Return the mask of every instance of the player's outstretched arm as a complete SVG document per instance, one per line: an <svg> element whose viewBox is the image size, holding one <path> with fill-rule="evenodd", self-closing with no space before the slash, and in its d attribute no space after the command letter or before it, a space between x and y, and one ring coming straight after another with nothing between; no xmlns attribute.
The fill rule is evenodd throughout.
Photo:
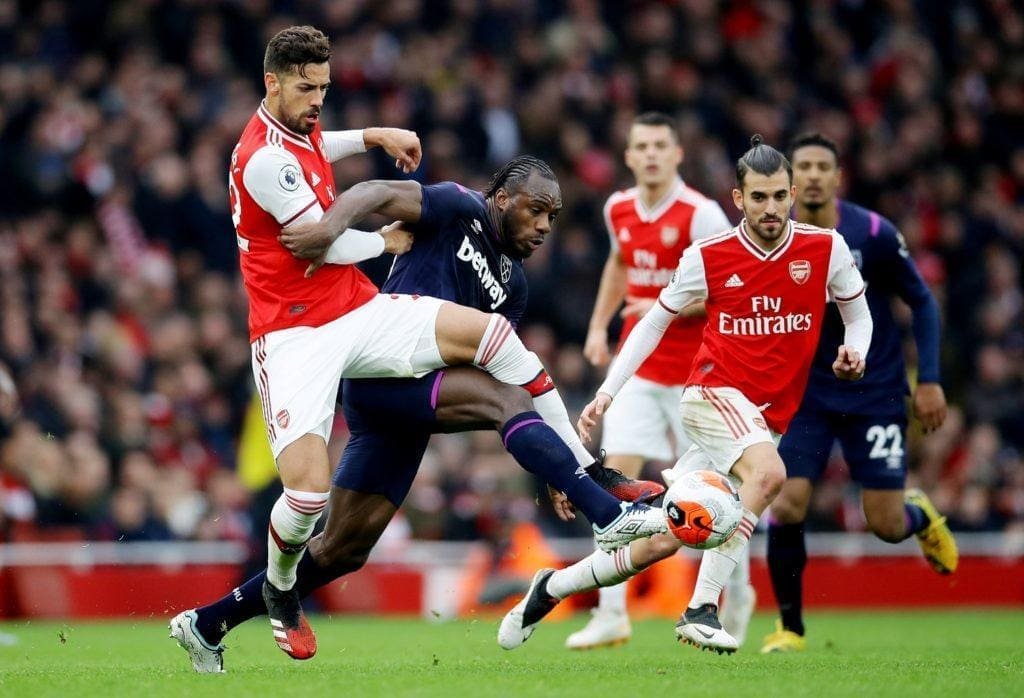
<svg viewBox="0 0 1024 698"><path fill-rule="evenodd" d="M412 181L373 180L359 183L339 196L317 222L297 224L284 229L278 239L296 258L319 260L342 233L353 223L372 213L379 213L402 222L414 222L419 220L422 204L422 189L419 183Z"/></svg>
<svg viewBox="0 0 1024 698"><path fill-rule="evenodd" d="M421 144L417 134L413 131L403 129L386 127L371 127L363 130L363 140L367 148L379 146L391 157L395 159L395 166L406 173L414 172L419 166L422 155Z"/></svg>

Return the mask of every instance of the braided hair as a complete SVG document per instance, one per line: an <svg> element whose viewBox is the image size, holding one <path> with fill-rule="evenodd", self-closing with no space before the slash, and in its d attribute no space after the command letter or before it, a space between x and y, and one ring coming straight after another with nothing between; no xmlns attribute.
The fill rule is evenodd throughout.
<svg viewBox="0 0 1024 698"><path fill-rule="evenodd" d="M791 182L793 174L792 166L789 160L779 151L773 147L764 143L761 134L755 134L750 140L751 148L736 162L736 176L737 188L742 191L746 174L751 171L767 176L775 173L780 169L785 169Z"/></svg>
<svg viewBox="0 0 1024 698"><path fill-rule="evenodd" d="M519 190L534 172L549 180L557 181L557 177L551 168L545 161L530 155L524 155L515 158L507 163L494 174L484 193L485 198L492 198L500 188L504 188L508 194L512 194Z"/></svg>

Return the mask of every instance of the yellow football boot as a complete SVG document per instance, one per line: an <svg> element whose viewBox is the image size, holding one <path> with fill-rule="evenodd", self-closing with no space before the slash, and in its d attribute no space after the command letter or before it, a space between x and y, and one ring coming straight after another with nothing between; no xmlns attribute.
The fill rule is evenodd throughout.
<svg viewBox="0 0 1024 698"><path fill-rule="evenodd" d="M776 620L776 631L765 636L763 642L760 652L765 654L772 653L777 653L800 652L806 650L806 639L802 636L790 630L784 629L781 622Z"/></svg>
<svg viewBox="0 0 1024 698"><path fill-rule="evenodd" d="M924 556L936 572L943 574L951 574L956 570L958 563L958 550L956 542L946 522L946 517L940 515L926 494L918 489L910 489L905 492L905 502L921 507L929 521L929 525L924 529L916 534L919 543Z"/></svg>

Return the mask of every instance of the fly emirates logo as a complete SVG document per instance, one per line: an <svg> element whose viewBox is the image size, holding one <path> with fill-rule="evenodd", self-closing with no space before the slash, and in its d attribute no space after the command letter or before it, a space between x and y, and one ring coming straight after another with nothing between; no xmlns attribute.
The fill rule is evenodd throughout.
<svg viewBox="0 0 1024 698"><path fill-rule="evenodd" d="M507 293L501 286L498 279L492 274L487 261L483 254L476 250L468 237L464 237L462 242L457 252L458 259L469 264L477 274L484 290L485 294L489 295L492 301L489 309L494 310L507 300Z"/></svg>
<svg viewBox="0 0 1024 698"><path fill-rule="evenodd" d="M794 313L782 314L782 297L756 296L750 299L752 306L752 316L736 317L723 312L719 314L718 331L723 335L758 336L785 334L810 331L812 327L812 315L808 313Z"/></svg>
<svg viewBox="0 0 1024 698"><path fill-rule="evenodd" d="M675 267L667 268L659 268L657 254L644 250L638 249L633 251L633 265L627 268L627 277L629 285L638 286L651 286L660 288L667 285L675 271Z"/></svg>

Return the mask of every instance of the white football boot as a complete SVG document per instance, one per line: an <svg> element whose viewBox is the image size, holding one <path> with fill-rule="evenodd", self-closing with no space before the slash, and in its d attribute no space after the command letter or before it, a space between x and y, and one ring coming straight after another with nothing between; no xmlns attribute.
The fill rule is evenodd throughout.
<svg viewBox="0 0 1024 698"><path fill-rule="evenodd" d="M188 652L194 670L198 673L226 673L223 664L223 656L224 648L223 644L211 645L202 638L195 626L197 618L195 609L190 609L179 614L169 621L170 637L176 640L179 646Z"/></svg>
<svg viewBox="0 0 1024 698"><path fill-rule="evenodd" d="M705 650L716 651L720 654L725 653L734 653L739 646L735 638L725 631L718 619L716 607L712 604L705 604L697 608L687 608L674 629L679 640Z"/></svg>
<svg viewBox="0 0 1024 698"><path fill-rule="evenodd" d="M636 539L649 537L659 533L664 533L668 531L666 518L661 507L653 507L640 503L631 503L622 502L619 516L603 528L593 525L595 540L599 548L606 552L611 552L623 546Z"/></svg>
<svg viewBox="0 0 1024 698"><path fill-rule="evenodd" d="M595 608L591 611L592 617L582 629L570 635L566 640L565 647L572 650L584 650L621 645L627 642L631 636L631 624L627 613L624 611Z"/></svg>
<svg viewBox="0 0 1024 698"><path fill-rule="evenodd" d="M525 596L502 619L498 633L498 644L504 649L509 650L517 648L530 638L539 622L552 610L556 607L560 600L547 593L546 583L555 570L551 568L543 568L536 573Z"/></svg>

